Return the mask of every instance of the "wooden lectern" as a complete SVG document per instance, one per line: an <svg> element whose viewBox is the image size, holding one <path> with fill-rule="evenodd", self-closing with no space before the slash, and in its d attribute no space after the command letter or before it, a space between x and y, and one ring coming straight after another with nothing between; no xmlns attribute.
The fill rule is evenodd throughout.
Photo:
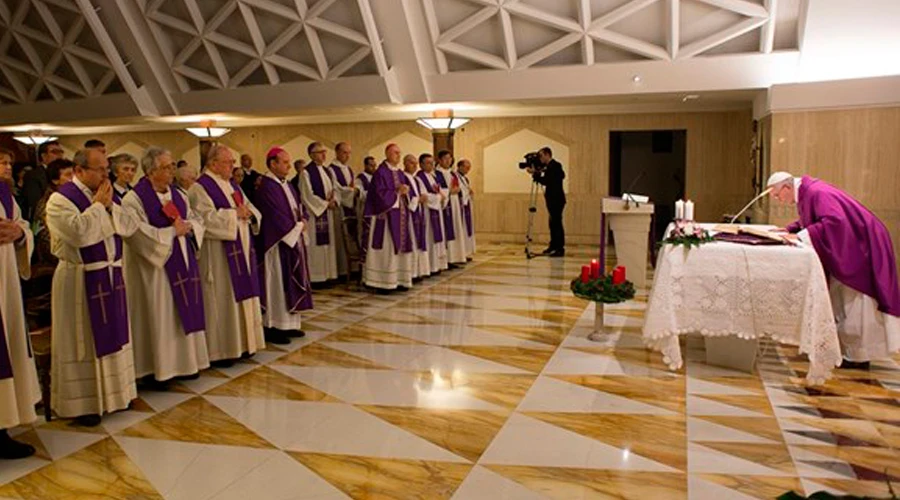
<svg viewBox="0 0 900 500"><path fill-rule="evenodd" d="M651 218L654 212L654 205L650 202L637 204L633 201L627 201L620 198L604 198L602 203L601 234L601 265L605 266L606 237L607 233L607 221L614 234L617 264L626 267L626 278L634 284L636 288L646 287L647 281L646 272L648 264L648 250L649 234L651 227Z"/></svg>

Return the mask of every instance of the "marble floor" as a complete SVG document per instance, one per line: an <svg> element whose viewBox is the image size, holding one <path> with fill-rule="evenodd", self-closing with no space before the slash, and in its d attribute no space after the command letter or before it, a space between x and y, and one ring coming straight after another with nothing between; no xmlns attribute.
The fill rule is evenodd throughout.
<svg viewBox="0 0 900 500"><path fill-rule="evenodd" d="M590 256L587 249L572 251L567 258L525 260L519 246L486 246L466 269L445 273L407 292L381 297L342 287L316 294L316 310L304 320L308 337L283 348L272 346L232 368L207 370L198 380L178 384L167 392L142 392L132 410L107 416L99 429L78 428L65 421L40 422L12 433L39 449L35 458L0 464L0 499L292 499L445 498L502 500L624 498L655 499L729 499L774 498L790 489L807 495L819 490L887 498L889 480L900 488L900 366L895 362L880 363L870 371L838 370L836 379L817 389L803 386L806 363L793 347L763 344L759 374L752 375L704 365L703 339L685 338L686 368L670 373L658 355L644 350L639 334L647 294L628 304L607 307L608 342L588 342L594 307L572 296L567 285Z"/></svg>

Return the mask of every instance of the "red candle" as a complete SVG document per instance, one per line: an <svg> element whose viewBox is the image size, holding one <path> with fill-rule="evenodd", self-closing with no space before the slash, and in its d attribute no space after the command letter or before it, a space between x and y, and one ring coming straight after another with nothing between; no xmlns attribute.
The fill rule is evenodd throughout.
<svg viewBox="0 0 900 500"><path fill-rule="evenodd" d="M591 262L590 268L591 272L591 276L594 280L600 277L600 267L599 263L597 259L593 259Z"/></svg>
<svg viewBox="0 0 900 500"><path fill-rule="evenodd" d="M621 270L621 278L623 282L626 280L626 268L623 266L619 266Z"/></svg>
<svg viewBox="0 0 900 500"><path fill-rule="evenodd" d="M581 282L583 283L587 283L590 279L590 272L591 274L590 266L587 265L583 265L581 271Z"/></svg>
<svg viewBox="0 0 900 500"><path fill-rule="evenodd" d="M617 267L617 268L613 270L613 284L616 285L622 284L625 280L624 271L621 267Z"/></svg>

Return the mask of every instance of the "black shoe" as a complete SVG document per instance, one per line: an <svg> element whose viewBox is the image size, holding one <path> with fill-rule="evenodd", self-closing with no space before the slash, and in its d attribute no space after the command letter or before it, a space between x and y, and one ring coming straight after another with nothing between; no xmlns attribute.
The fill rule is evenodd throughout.
<svg viewBox="0 0 900 500"><path fill-rule="evenodd" d="M200 375L199 373L200 372L189 375L177 376L176 375L175 380L182 381L190 381L199 379Z"/></svg>
<svg viewBox="0 0 900 500"><path fill-rule="evenodd" d="M288 338L302 338L306 336L305 332L301 330L281 330L282 333Z"/></svg>
<svg viewBox="0 0 900 500"><path fill-rule="evenodd" d="M250 359L256 355L256 353L243 352L241 356L241 359L245 360Z"/></svg>
<svg viewBox="0 0 900 500"><path fill-rule="evenodd" d="M265 339L267 343L278 345L286 345L291 343L289 339L283 332L274 329L270 329L265 332Z"/></svg>
<svg viewBox="0 0 900 500"><path fill-rule="evenodd" d="M565 250L563 249L558 249L560 250L556 250L551 253L548 253L549 257L564 257L565 255Z"/></svg>
<svg viewBox="0 0 900 500"><path fill-rule="evenodd" d="M228 368L233 367L236 361L233 359L223 359L221 360L213 361L210 363L212 367L217 368Z"/></svg>
<svg viewBox="0 0 900 500"><path fill-rule="evenodd" d="M92 414L90 415L83 415L75 418L74 421L78 426L89 427L95 427L101 424L101 416L96 414Z"/></svg>
<svg viewBox="0 0 900 500"><path fill-rule="evenodd" d="M406 292L410 290L408 287L403 286L399 286L398 285L397 290L401 292Z"/></svg>
<svg viewBox="0 0 900 500"><path fill-rule="evenodd" d="M541 252L541 255L548 255L556 251L556 250L550 247L547 248Z"/></svg>
<svg viewBox="0 0 900 500"><path fill-rule="evenodd" d="M169 385L168 381L159 381L155 379L154 375L149 375L142 378L138 381L138 384L141 389L146 390L160 392L169 391Z"/></svg>
<svg viewBox="0 0 900 500"><path fill-rule="evenodd" d="M7 430L0 431L0 459L6 459L10 460L27 458L35 454L36 451L34 447L28 444L17 441L11 438L8 434Z"/></svg>
<svg viewBox="0 0 900 500"><path fill-rule="evenodd" d="M840 368L846 369L865 370L870 370L870 361L860 362L854 362L846 360L843 360Z"/></svg>

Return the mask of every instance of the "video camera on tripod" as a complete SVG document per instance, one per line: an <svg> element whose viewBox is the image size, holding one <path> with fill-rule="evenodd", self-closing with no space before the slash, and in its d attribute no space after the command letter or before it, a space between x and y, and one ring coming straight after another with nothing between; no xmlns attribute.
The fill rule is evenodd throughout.
<svg viewBox="0 0 900 500"><path fill-rule="evenodd" d="M539 152L529 152L524 155L524 162L519 162L518 167L523 170L530 167L536 171L544 170L545 166L540 162Z"/></svg>

